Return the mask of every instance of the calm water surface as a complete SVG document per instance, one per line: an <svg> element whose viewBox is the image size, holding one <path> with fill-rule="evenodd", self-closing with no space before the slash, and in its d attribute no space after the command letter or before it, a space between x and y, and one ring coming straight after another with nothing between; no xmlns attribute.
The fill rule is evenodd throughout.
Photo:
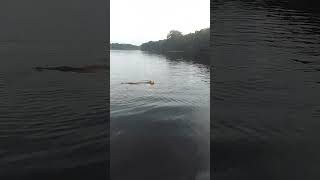
<svg viewBox="0 0 320 180"><path fill-rule="evenodd" d="M210 139L209 132L210 127L209 122L210 71L208 66L177 58L167 58L161 55L150 54L140 51L111 51L110 56L111 64L110 79L111 141L111 180L148 179L160 180L165 179L169 180L204 179L209 179L209 165L210 161L209 146ZM136 85L120 84L123 82L134 82L142 80L154 80L156 84L152 85L144 84Z"/></svg>
<svg viewBox="0 0 320 180"><path fill-rule="evenodd" d="M211 88L212 100L211 131L213 178L218 179L234 179L238 180L249 179L319 179L320 145L318 138L320 137L320 82L320 15L315 13L288 7L268 1L248 1L235 0L231 1L216 1L212 3L213 7L212 49L213 81Z"/></svg>
<svg viewBox="0 0 320 180"><path fill-rule="evenodd" d="M91 64L108 64L103 57L103 43L95 43L88 45L58 42L53 43L47 42L0 42L0 150L0 179L25 179L34 178L39 175L43 175L43 179L49 179L55 177L82 179L94 178L103 179L107 177L107 137L108 109L107 105L108 97L108 90L107 71L101 71L94 73L81 73L50 71L39 72L32 69L36 66L81 66ZM90 46L97 49L91 52Z"/></svg>

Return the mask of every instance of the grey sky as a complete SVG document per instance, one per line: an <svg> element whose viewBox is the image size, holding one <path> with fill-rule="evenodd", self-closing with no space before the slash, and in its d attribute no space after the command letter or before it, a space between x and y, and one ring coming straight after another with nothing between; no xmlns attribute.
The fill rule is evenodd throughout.
<svg viewBox="0 0 320 180"><path fill-rule="evenodd" d="M164 39L169 31L174 29L180 31L185 34L199 30L210 26L210 0L110 0L110 40L115 43L129 43L139 45L142 43L152 40L157 40Z"/></svg>

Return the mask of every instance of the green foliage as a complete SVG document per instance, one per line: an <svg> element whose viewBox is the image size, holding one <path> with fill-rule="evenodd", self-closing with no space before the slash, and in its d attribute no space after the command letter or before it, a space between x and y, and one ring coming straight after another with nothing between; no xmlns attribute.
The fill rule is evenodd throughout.
<svg viewBox="0 0 320 180"><path fill-rule="evenodd" d="M182 37L183 36L181 32L176 30L172 30L168 33L167 38L168 39L178 39Z"/></svg>
<svg viewBox="0 0 320 180"><path fill-rule="evenodd" d="M129 44L125 44L114 43L110 44L110 49L115 50L138 50L141 48L138 46L133 45Z"/></svg>
<svg viewBox="0 0 320 180"><path fill-rule="evenodd" d="M178 52L190 55L194 55L196 56L206 54L208 53L210 42L210 30L211 29L207 28L196 32L184 35L180 32L176 30L173 30L168 33L167 38L167 39L156 41L152 41L145 43L143 43L140 47L141 50L146 51L151 51L161 53L165 53Z"/></svg>

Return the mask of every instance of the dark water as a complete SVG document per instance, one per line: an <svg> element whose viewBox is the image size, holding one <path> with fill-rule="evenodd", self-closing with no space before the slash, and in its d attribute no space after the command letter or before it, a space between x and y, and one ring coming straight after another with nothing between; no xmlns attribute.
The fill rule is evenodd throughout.
<svg viewBox="0 0 320 180"><path fill-rule="evenodd" d="M107 104L109 95L108 90L109 84L106 70L93 73L82 73L51 71L36 71L32 68L39 66L81 66L91 64L108 64L103 54L104 43L94 42L71 43L67 42L0 42L0 49L0 157L0 179L25 179L39 177L43 179L59 179L63 178L86 179L90 178L101 179L107 179L107 160L108 108Z"/></svg>
<svg viewBox="0 0 320 180"><path fill-rule="evenodd" d="M110 80L110 91L111 133L110 150L111 162L111 180L134 180L142 179L165 180L210 179L209 169L210 165L209 135L210 131L209 120L209 102L210 72L208 66L183 59L169 58L161 55L151 54L140 51L111 51L110 56L111 63ZM120 84L123 82L133 82L141 80L155 80L155 85L143 84L136 85Z"/></svg>
<svg viewBox="0 0 320 180"><path fill-rule="evenodd" d="M319 179L320 175L318 168L320 164L320 145L319 141L320 131L320 93L320 15L312 11L307 11L297 8L285 7L286 3L282 4L271 3L267 1L247 1L236 0L232 1L216 1L212 2L212 63L213 67L211 93L212 97L211 132L211 150L213 177L218 180L223 179Z"/></svg>

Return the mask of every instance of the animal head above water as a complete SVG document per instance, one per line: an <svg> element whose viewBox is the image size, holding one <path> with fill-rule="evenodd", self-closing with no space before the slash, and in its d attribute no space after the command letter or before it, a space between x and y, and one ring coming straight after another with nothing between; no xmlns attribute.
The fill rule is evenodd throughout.
<svg viewBox="0 0 320 180"><path fill-rule="evenodd" d="M155 83L155 82L151 80L146 80L148 81L133 82L124 82L120 84L147 84L154 85Z"/></svg>

